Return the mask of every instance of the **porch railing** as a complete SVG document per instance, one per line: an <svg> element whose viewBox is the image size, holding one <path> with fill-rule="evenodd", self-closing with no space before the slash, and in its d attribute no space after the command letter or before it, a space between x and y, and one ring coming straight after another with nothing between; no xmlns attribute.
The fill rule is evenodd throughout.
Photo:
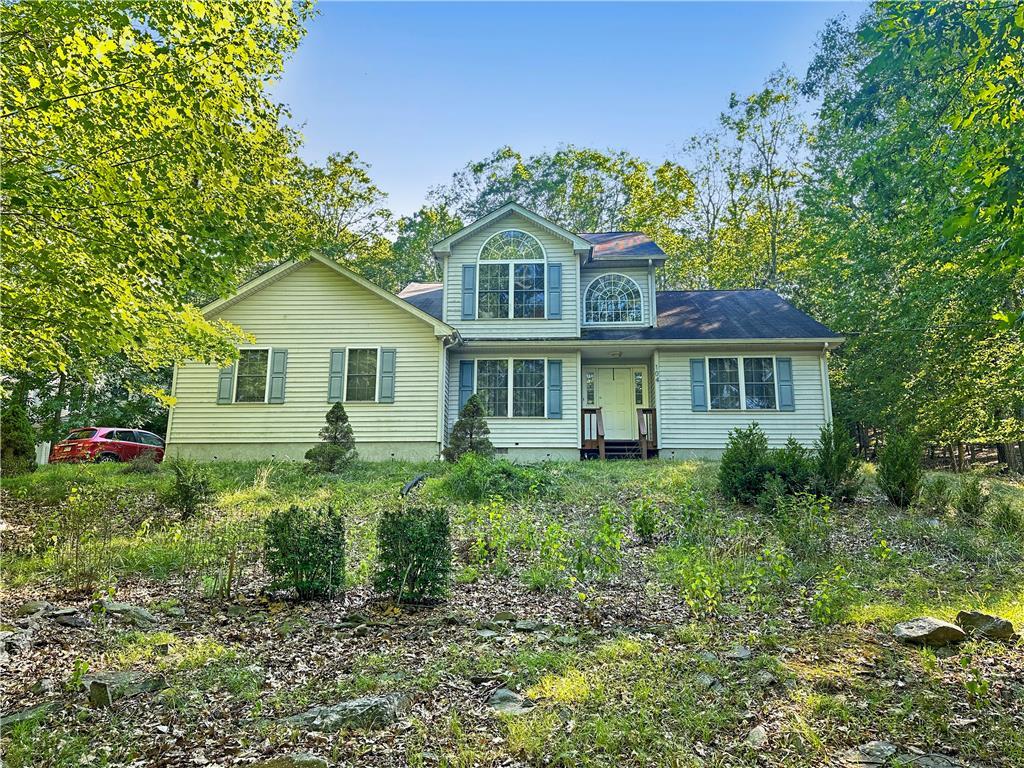
<svg viewBox="0 0 1024 768"><path fill-rule="evenodd" d="M588 450L596 449L600 458L605 459L605 431L601 407L596 408L583 408L581 412L582 426L582 448Z"/></svg>
<svg viewBox="0 0 1024 768"><path fill-rule="evenodd" d="M656 413L654 408L641 408L636 409L639 442L641 455L642 459L647 460L652 449L656 449L658 444L657 437L657 430Z"/></svg>

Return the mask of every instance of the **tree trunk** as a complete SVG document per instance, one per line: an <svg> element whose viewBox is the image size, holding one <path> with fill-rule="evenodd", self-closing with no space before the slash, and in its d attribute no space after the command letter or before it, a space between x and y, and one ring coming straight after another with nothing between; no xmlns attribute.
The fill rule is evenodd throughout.
<svg viewBox="0 0 1024 768"><path fill-rule="evenodd" d="M960 472L964 471L966 458L965 457L964 443L960 442L957 442L957 460L956 471Z"/></svg>

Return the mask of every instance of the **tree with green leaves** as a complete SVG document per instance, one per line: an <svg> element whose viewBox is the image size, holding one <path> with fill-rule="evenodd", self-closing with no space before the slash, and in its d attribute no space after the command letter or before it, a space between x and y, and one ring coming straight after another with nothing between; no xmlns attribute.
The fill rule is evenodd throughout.
<svg viewBox="0 0 1024 768"><path fill-rule="evenodd" d="M280 127L285 112L265 95L266 80L280 74L285 57L296 47L311 9L308 2L283 3L278 0L201 0L92 3L79 0L41 0L0 5L4 93L0 113L3 202L0 223L5 255L0 271L6 331L0 347L0 367L8 374L65 372L74 362L84 370L117 352L148 371L184 358L223 362L231 358L244 334L226 322L206 320L192 302L199 296L228 295L245 267L287 254L297 227L288 182L296 136Z"/></svg>
<svg viewBox="0 0 1024 768"><path fill-rule="evenodd" d="M485 457L493 455L494 449L489 437L490 432L486 419L486 413L481 400L477 394L472 394L463 407L449 437L448 444L444 451L445 459L451 462L456 462L464 455L472 453Z"/></svg>
<svg viewBox="0 0 1024 768"><path fill-rule="evenodd" d="M339 472L358 457L353 430L342 402L335 402L326 414L326 424L318 433L323 442L307 451L305 457L315 471L324 472Z"/></svg>

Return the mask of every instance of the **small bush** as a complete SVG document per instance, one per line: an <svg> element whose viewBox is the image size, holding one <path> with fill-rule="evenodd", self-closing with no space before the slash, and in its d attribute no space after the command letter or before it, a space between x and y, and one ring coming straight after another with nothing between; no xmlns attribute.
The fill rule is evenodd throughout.
<svg viewBox="0 0 1024 768"><path fill-rule="evenodd" d="M342 471L345 467L357 458L354 435L346 412L342 403L337 401L326 414L326 424L320 431L319 435L323 443L308 450L305 456L312 471L323 473L334 473Z"/></svg>
<svg viewBox="0 0 1024 768"><path fill-rule="evenodd" d="M763 514L771 516L776 514L780 504L787 494L788 490L782 479L774 475L767 477L764 488L758 497L756 504L760 512Z"/></svg>
<svg viewBox="0 0 1024 768"><path fill-rule="evenodd" d="M848 577L846 570L840 565L836 565L831 571L817 580L811 600L810 612L813 620L818 624L827 625L836 623L844 619L855 596L855 590Z"/></svg>
<svg viewBox="0 0 1024 768"><path fill-rule="evenodd" d="M272 511L266 521L265 561L276 588L294 588L300 600L331 598L343 590L345 582L345 522L342 514L331 507L324 509L302 509L293 505L286 509Z"/></svg>
<svg viewBox="0 0 1024 768"><path fill-rule="evenodd" d="M632 513L634 529L638 538L646 543L652 541L661 524L662 518L661 510L653 500L646 496L641 496L632 502Z"/></svg>
<svg viewBox="0 0 1024 768"><path fill-rule="evenodd" d="M122 471L127 474L155 474L159 472L160 466L156 461L152 453L147 451L138 455L124 466Z"/></svg>
<svg viewBox="0 0 1024 768"><path fill-rule="evenodd" d="M400 602L419 602L443 596L447 591L452 558L450 538L450 524L447 510L442 507L400 503L385 508L381 513L377 528L378 550L378 570L374 578L374 585L377 590Z"/></svg>
<svg viewBox="0 0 1024 768"><path fill-rule="evenodd" d="M498 576L503 575L509 570L509 551L512 545L513 536L512 521L507 507L503 500L497 497L492 497L485 503L470 509L470 521L473 527L474 538L471 550L474 562L487 567Z"/></svg>
<svg viewBox="0 0 1024 768"><path fill-rule="evenodd" d="M850 500L856 497L862 483L856 457L856 442L844 429L833 422L828 422L822 427L815 445L814 466L817 493L838 500Z"/></svg>
<svg viewBox="0 0 1024 768"><path fill-rule="evenodd" d="M1003 498L997 500L994 504L994 509L991 519L991 528L998 533L1008 535L1019 535L1024 534L1024 507L1015 504L1009 499Z"/></svg>
<svg viewBox="0 0 1024 768"><path fill-rule="evenodd" d="M923 482L914 507L924 514L942 517L947 513L952 503L953 495L952 485L948 476L939 474Z"/></svg>
<svg viewBox="0 0 1024 768"><path fill-rule="evenodd" d="M763 491L769 470L767 437L756 422L745 428L736 428L731 431L719 467L719 484L721 492L728 498L745 503L753 503Z"/></svg>
<svg viewBox="0 0 1024 768"><path fill-rule="evenodd" d="M532 591L545 591L566 586L570 581L570 559L569 554L571 538L565 528L558 522L552 521L546 525L540 543L538 558L524 573L524 581Z"/></svg>
<svg viewBox="0 0 1024 768"><path fill-rule="evenodd" d="M485 416L483 405L478 395L474 394L467 401L463 407L449 437L448 445L444 450L443 455L448 462L456 462L469 452L485 457L493 456L494 449L489 437L489 429Z"/></svg>
<svg viewBox="0 0 1024 768"><path fill-rule="evenodd" d="M990 496L980 477L975 474L969 474L962 477L953 501L958 518L963 522L973 525L977 525L981 523L990 501Z"/></svg>
<svg viewBox="0 0 1024 768"><path fill-rule="evenodd" d="M11 476L33 471L36 467L35 462L35 435L25 406L21 402L8 401L0 404L0 475Z"/></svg>
<svg viewBox="0 0 1024 768"><path fill-rule="evenodd" d="M922 475L920 463L921 450L918 438L910 433L893 433L888 436L878 455L877 480L879 487L890 501L897 507L904 508L913 503L920 491Z"/></svg>
<svg viewBox="0 0 1024 768"><path fill-rule="evenodd" d="M188 460L175 460L171 465L173 473L173 478L171 487L165 498L165 504L179 511L181 519L185 521L189 519L211 500L213 494L209 472L206 467L196 461Z"/></svg>
<svg viewBox="0 0 1024 768"><path fill-rule="evenodd" d="M831 508L827 499L819 499L810 494L783 497L779 502L777 514L780 520L780 531L788 547L798 559L805 560L828 556L831 550L829 535Z"/></svg>
<svg viewBox="0 0 1024 768"><path fill-rule="evenodd" d="M517 465L504 459L488 459L475 453L466 453L455 465L446 477L446 484L451 497L459 500L478 501L494 496L510 499L523 499L537 494L544 487L544 476L531 468Z"/></svg>
<svg viewBox="0 0 1024 768"><path fill-rule="evenodd" d="M592 528L576 542L572 557L576 580L582 583L589 580L604 581L618 574L621 570L623 554L622 549L625 538L624 522L618 510L611 505L605 504L599 510L597 520Z"/></svg>
<svg viewBox="0 0 1024 768"><path fill-rule="evenodd" d="M786 488L786 492L790 494L807 491L811 488L814 478L814 465L811 452L800 444L791 436L783 448L768 451L767 464L768 472L781 480Z"/></svg>

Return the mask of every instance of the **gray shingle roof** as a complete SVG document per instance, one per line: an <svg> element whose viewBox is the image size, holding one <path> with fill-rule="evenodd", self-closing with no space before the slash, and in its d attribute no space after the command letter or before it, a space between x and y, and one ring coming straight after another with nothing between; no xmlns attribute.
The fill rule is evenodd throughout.
<svg viewBox="0 0 1024 768"><path fill-rule="evenodd" d="M722 340L747 339L840 339L839 335L796 308L773 291L761 289L728 291L661 291L657 293L658 323L656 327L617 329L582 329L582 340ZM441 319L443 291L441 283L411 283L398 294L401 298L436 318Z"/></svg>
<svg viewBox="0 0 1024 768"><path fill-rule="evenodd" d="M629 329L584 329L581 337L586 340L697 340L842 338L840 336L794 307L773 291L761 289L728 291L661 291L657 293L658 323L656 327Z"/></svg>
<svg viewBox="0 0 1024 768"><path fill-rule="evenodd" d="M665 254L659 246L648 236L640 232L605 232L601 233L577 233L582 238L593 245L592 253L589 260L593 262L635 258L640 259L652 258L658 260L665 260Z"/></svg>

